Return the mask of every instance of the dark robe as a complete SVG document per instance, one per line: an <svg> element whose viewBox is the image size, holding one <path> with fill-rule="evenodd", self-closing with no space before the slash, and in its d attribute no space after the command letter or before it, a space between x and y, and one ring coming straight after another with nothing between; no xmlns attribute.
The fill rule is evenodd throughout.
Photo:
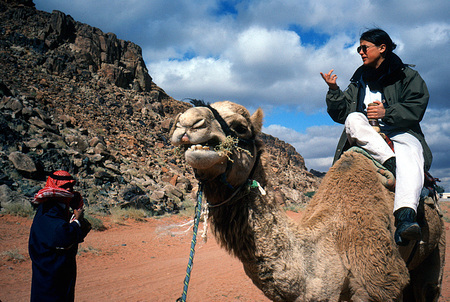
<svg viewBox="0 0 450 302"><path fill-rule="evenodd" d="M31 298L31 302L40 301L74 301L74 293L76 278L76 256L78 248L78 243L83 242L83 235L80 226L75 222L69 223L69 213L67 207L63 204L51 201L47 201L39 205L30 230L29 245L29 252L32 263L32 275Z"/></svg>

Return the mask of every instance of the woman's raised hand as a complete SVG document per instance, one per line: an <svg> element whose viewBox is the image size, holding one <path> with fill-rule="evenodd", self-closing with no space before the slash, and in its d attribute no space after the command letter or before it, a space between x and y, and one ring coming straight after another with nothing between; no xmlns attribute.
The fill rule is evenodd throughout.
<svg viewBox="0 0 450 302"><path fill-rule="evenodd" d="M333 74L334 69L332 69L327 73L325 74L321 72L320 73L325 82L327 83L330 89L335 90L339 89L338 85L337 84L337 75Z"/></svg>

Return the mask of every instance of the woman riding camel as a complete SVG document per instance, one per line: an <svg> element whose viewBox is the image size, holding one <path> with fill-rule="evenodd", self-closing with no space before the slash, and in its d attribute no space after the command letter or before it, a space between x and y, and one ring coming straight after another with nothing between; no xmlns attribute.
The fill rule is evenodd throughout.
<svg viewBox="0 0 450 302"><path fill-rule="evenodd" d="M386 32L380 29L372 29L363 33L360 38L360 45L357 50L364 64L358 68L352 77L346 90L342 91L337 84L337 75L333 74L333 69L326 73L320 73L329 87L326 99L328 113L334 121L345 125L345 130L336 149L335 162L346 149L355 144L365 150L376 160L382 164L396 176L396 183L394 207L394 214L396 221L395 241L399 245L407 245L410 240L421 240L421 230L416 220L416 214L421 192L424 182L424 172L430 168L432 160L432 154L426 142L419 124L423 117L429 100L429 94L425 83L418 72L405 65L402 60L392 51L397 47ZM369 123L369 119L378 120L381 131L389 137L393 144L394 151Z"/></svg>

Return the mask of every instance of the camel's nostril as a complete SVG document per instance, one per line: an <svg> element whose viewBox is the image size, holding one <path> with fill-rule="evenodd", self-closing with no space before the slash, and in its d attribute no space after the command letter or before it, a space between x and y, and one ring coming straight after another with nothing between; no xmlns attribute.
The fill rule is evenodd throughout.
<svg viewBox="0 0 450 302"><path fill-rule="evenodd" d="M190 142L189 138L186 133L182 136L181 141L181 142L188 143L186 142Z"/></svg>

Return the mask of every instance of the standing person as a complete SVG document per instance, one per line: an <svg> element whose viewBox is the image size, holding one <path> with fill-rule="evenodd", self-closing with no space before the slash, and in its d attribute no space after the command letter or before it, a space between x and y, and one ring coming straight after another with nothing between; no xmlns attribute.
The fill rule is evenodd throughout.
<svg viewBox="0 0 450 302"><path fill-rule="evenodd" d="M345 125L345 129L337 147L334 162L338 159L343 152L353 144L360 146L396 176L396 185L394 205L394 212L396 228L395 235L395 240L398 245L407 245L410 240L419 240L421 236L421 230L416 220L416 213L424 180L424 172L430 168L432 160L432 154L426 142L419 123L423 118L429 99L429 94L425 83L418 72L405 65L402 61L393 51L396 45L385 31L376 28L364 32L360 38L360 46L356 49L362 59L363 63L354 73L346 90L342 91L337 84L337 75L333 74L333 69L326 73L320 74L329 87L326 99L328 113L334 121ZM375 119L379 121L381 132L385 133L393 143L395 153L369 123L369 119ZM367 106L373 102L376 106Z"/></svg>
<svg viewBox="0 0 450 302"><path fill-rule="evenodd" d="M76 278L76 256L78 248L78 243L82 242L90 229L90 224L83 217L83 203L80 193L72 191L76 181L67 171L57 171L48 177L45 187L36 194L34 201L39 205L30 230L29 245L29 252L32 264L31 302L43 301L47 302L52 301L74 301L74 294ZM70 208L74 210L71 218Z"/></svg>

